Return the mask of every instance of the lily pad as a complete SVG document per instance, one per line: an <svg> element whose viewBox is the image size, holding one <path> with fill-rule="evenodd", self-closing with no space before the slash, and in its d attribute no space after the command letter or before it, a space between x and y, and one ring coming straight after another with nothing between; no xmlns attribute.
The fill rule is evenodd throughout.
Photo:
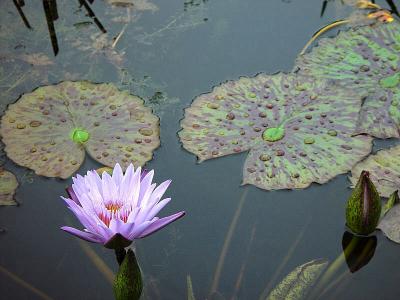
<svg viewBox="0 0 400 300"><path fill-rule="evenodd" d="M131 162L136 166L141 166L152 158L152 151L159 146L159 119L151 113L151 109L144 106L142 100L124 91L120 91L111 84L95 84L87 82L70 82L66 81L56 85L40 87L30 93L23 95L16 103L9 106L1 121L1 133L8 157L18 164L34 170L36 174L51 177L67 178L77 171L84 160L85 151L95 160L106 166L113 167L117 162L126 168Z"/></svg>
<svg viewBox="0 0 400 300"><path fill-rule="evenodd" d="M397 204L392 207L382 219L379 224L377 228L381 230L387 238L397 243L400 243L400 205L398 204Z"/></svg>
<svg viewBox="0 0 400 300"><path fill-rule="evenodd" d="M327 266L328 262L325 260L320 259L311 261L298 267L285 277L274 289L269 295L266 299L269 300L296 300L305 299L313 286Z"/></svg>
<svg viewBox="0 0 400 300"><path fill-rule="evenodd" d="M349 91L306 77L280 73L272 76L260 74L252 78L242 78L237 81L230 81L214 88L212 92L198 96L185 112L185 117L181 123L183 129L179 134L184 148L198 156L200 162L209 159L242 152L249 151L243 170L243 184L252 184L267 190L278 189L307 188L312 182L324 183L339 174L346 173L359 161L369 154L371 147L371 138L363 135L353 136L361 102Z"/></svg>
<svg viewBox="0 0 400 300"><path fill-rule="evenodd" d="M400 145L391 148L378 151L375 155L370 156L356 165L352 170L352 175L350 179L353 187L356 183L360 175L363 170L369 171L371 180L375 185L380 195L384 197L388 197L395 191L400 189Z"/></svg>
<svg viewBox="0 0 400 300"><path fill-rule="evenodd" d="M14 195L16 190L18 186L18 182L14 174L1 168L0 169L0 206L8 206L17 205L17 203L14 198Z"/></svg>
<svg viewBox="0 0 400 300"><path fill-rule="evenodd" d="M389 24L378 23L371 25L358 27L339 33L337 37L321 39L318 45L309 53L298 57L296 69L299 74L332 80L343 87L349 88L365 98L358 122L358 133L366 133L379 138L400 137L400 24L395 21Z"/></svg>

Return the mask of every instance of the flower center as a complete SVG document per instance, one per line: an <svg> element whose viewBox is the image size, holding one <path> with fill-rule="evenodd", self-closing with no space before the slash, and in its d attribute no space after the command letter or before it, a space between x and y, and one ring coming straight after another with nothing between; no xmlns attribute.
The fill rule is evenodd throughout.
<svg viewBox="0 0 400 300"><path fill-rule="evenodd" d="M268 128L263 132L262 137L265 140L263 141L273 142L281 140L285 135L285 129L281 127L270 127L272 128Z"/></svg>
<svg viewBox="0 0 400 300"><path fill-rule="evenodd" d="M105 205L106 209L111 212L115 214L118 210L119 211L122 206L121 204L115 203L109 203Z"/></svg>
<svg viewBox="0 0 400 300"><path fill-rule="evenodd" d="M104 210L99 213L98 214L99 219L108 227L110 226L110 223L112 219L119 219L123 221L125 224L128 220L128 218L130 211L126 209L122 209L123 205L124 204L110 202L106 204L104 204Z"/></svg>

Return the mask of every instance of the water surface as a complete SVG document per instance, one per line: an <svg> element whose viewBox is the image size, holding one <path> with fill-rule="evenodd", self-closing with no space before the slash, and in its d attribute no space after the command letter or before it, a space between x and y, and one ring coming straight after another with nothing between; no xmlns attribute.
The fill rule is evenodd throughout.
<svg viewBox="0 0 400 300"><path fill-rule="evenodd" d="M56 83L67 79L114 83L144 98L161 119L161 146L146 167L155 169L157 183L170 178L174 181L166 195L174 199L164 211L164 215L183 209L187 211L187 216L154 235L135 243L145 282L145 299L186 299L186 276L191 275L196 299L206 299L213 284L215 270L227 232L242 196L246 196L216 290L227 299L257 299L266 287L276 284L295 267L316 258L325 258L333 262L342 251L342 237L345 230L344 207L350 192L346 175L339 176L324 185L314 185L304 190L267 192L251 186L241 186L242 168L246 154L234 155L198 164L194 155L183 150L176 134L180 130L179 121L183 116L183 111L197 95L210 91L214 85L243 76L252 76L260 72L272 73L291 70L296 57L310 36L320 27L347 14L348 10L330 1L323 19L320 15L322 0L299 1L261 0L190 1L176 0L151 0L154 6L147 10L131 12L131 20L114 51L93 44L101 32L75 1L60 1L59 8L60 18L55 24L60 51L55 58L49 39L42 6L27 2L24 10L33 28L29 30L24 26L11 1L0 2L0 54L2 70L2 108L16 100L20 94L30 91L39 85ZM66 224L80 226L59 197L70 182L39 177L7 160L5 166L16 174L20 182L16 197L20 207L1 207L0 212L0 226L7 231L0 235L0 265L54 299L112 299L112 286L87 256L78 240L60 231L59 227ZM378 245L374 257L367 266L352 275L344 265L338 272L344 279L324 295L323 299L399 299L398 284L400 276L400 246L389 241L377 231ZM126 9L113 8L104 1L97 0L91 7L106 29L108 41L121 32L125 23L115 22L115 17L128 17ZM42 299L1 272L0 277L0 299ZM51 59L52 66L32 66L20 59L22 54L42 53ZM115 273L116 267L114 253L99 246L88 244ZM87 157L79 172L100 166ZM246 265L241 286L235 292L235 285L244 261ZM395 143L388 141L377 144L376 149ZM255 237L248 251L247 247L253 231Z"/></svg>

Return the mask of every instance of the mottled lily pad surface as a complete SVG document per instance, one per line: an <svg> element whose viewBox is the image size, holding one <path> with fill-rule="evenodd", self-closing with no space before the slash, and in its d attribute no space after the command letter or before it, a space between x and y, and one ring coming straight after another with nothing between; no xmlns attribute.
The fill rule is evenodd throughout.
<svg viewBox="0 0 400 300"><path fill-rule="evenodd" d="M358 123L358 132L366 133L379 138L399 137L400 117L400 23L396 21L389 24L383 24L379 22L373 25L357 27L341 33L335 38L326 38L321 40L318 45L309 53L299 57L295 68L300 74L313 76L332 80L345 87L353 90L365 97Z"/></svg>
<svg viewBox="0 0 400 300"><path fill-rule="evenodd" d="M249 151L243 170L243 184L252 184L267 190L280 189L305 188L313 182L324 183L339 174L347 172L371 151L371 138L363 135L353 136L361 103L351 92L313 80L309 77L301 77L290 74L281 74L271 75L260 74L253 78L242 78L237 81L230 81L214 88L212 92L198 96L185 112L185 117L181 123L183 129L179 134L185 149L197 155L200 161L246 151Z"/></svg>
<svg viewBox="0 0 400 300"><path fill-rule="evenodd" d="M14 195L16 190L18 186L18 182L14 174L1 168L0 169L0 206L18 205L14 198Z"/></svg>
<svg viewBox="0 0 400 300"><path fill-rule="evenodd" d="M388 212L382 219L379 224L377 228L381 230L384 234L387 237L391 240L397 243L400 243L400 204L398 204L391 208Z"/></svg>
<svg viewBox="0 0 400 300"><path fill-rule="evenodd" d="M362 171L365 170L370 172L370 177L382 197L388 197L395 191L400 189L400 145L391 148L378 151L376 155L372 155L363 161L357 164L352 170L352 175L350 179L353 187L355 185Z"/></svg>
<svg viewBox="0 0 400 300"><path fill-rule="evenodd" d="M7 155L16 163L34 170L37 174L49 177L55 177L68 178L78 169L84 160L85 151L95 160L106 166L112 167L118 162L125 167L132 163L136 166L142 165L152 158L152 151L159 146L159 122L157 117L152 114L150 109L144 106L142 100L125 92L121 92L111 84L95 84L87 82L63 82L56 85L41 87L28 94L24 94L16 103L9 106L1 121L1 133Z"/></svg>

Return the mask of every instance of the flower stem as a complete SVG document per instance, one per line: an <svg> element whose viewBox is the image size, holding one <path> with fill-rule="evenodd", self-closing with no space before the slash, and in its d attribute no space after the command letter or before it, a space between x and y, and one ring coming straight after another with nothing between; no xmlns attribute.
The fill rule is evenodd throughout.
<svg viewBox="0 0 400 300"><path fill-rule="evenodd" d="M116 258L119 265L121 265L125 257L126 253L126 252L124 248L118 248L116 249L115 250Z"/></svg>

